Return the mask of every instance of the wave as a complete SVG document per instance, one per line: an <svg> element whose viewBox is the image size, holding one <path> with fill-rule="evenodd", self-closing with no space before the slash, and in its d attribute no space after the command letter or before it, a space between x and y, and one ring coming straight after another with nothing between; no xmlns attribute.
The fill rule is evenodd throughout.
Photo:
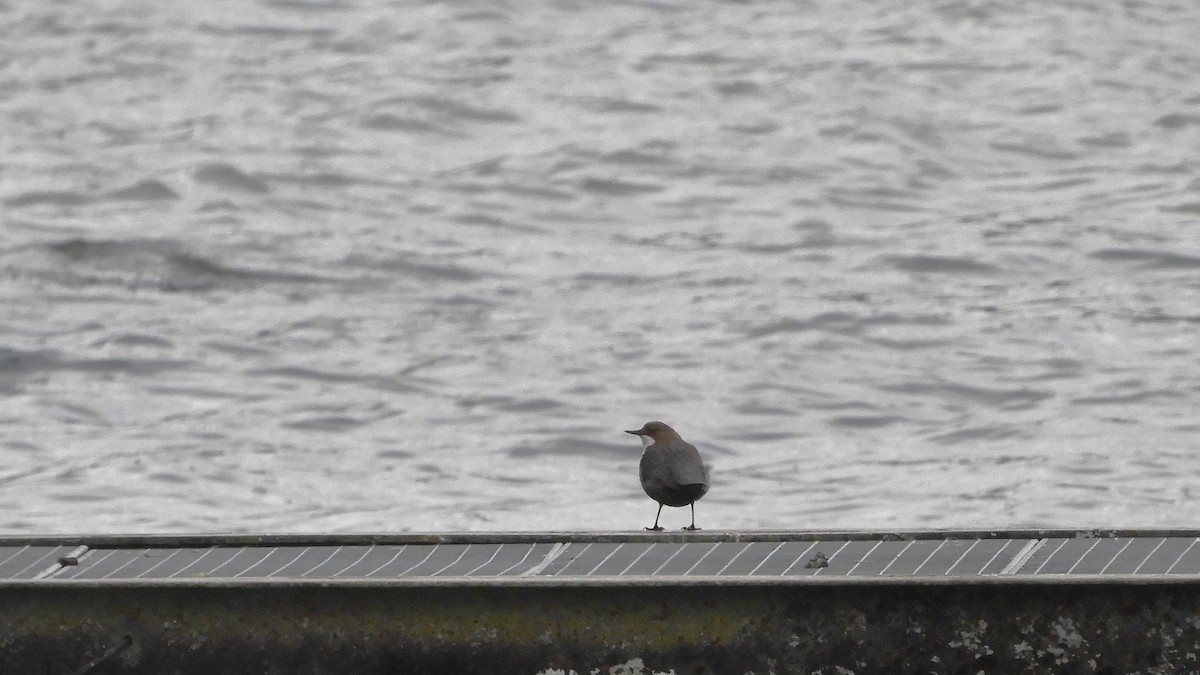
<svg viewBox="0 0 1200 675"><path fill-rule="evenodd" d="M197 292L248 285L279 284L330 284L339 280L310 273L249 268L224 264L188 251L182 244L169 240L134 239L130 240L96 240L75 238L62 241L18 247L0 253L0 269L11 277L31 279L69 287L121 287L131 289L154 289L167 292Z"/></svg>

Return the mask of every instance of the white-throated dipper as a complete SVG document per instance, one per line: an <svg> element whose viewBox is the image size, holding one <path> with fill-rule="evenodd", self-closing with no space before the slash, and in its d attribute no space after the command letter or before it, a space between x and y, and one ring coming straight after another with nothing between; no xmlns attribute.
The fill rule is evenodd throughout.
<svg viewBox="0 0 1200 675"><path fill-rule="evenodd" d="M682 439L672 428L663 422L653 421L645 424L641 429L625 431L641 438L644 446L639 469L641 485L648 496L659 504L654 525L644 529L656 531L662 530L658 523L663 506L680 507L687 505L692 506L692 523L684 530L695 530L694 503L705 495L709 488L708 472L696 448Z"/></svg>

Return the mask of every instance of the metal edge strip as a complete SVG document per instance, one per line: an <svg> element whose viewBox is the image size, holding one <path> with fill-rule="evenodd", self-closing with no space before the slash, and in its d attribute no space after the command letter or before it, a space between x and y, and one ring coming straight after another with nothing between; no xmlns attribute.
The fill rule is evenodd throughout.
<svg viewBox="0 0 1200 675"><path fill-rule="evenodd" d="M1059 528L1055 529L871 530L765 530L674 532L615 531L517 532L317 533L297 533L95 534L0 535L0 546L45 545L87 545L92 548L133 547L143 548L170 547L330 545L520 543L705 542L761 542L839 540L846 541L869 540L902 541L924 539L1019 539L1121 537L1185 537L1200 538L1200 529Z"/></svg>

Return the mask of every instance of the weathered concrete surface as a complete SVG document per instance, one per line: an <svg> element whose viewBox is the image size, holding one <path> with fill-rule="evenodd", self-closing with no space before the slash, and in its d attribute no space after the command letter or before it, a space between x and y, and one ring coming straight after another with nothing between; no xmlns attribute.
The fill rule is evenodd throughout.
<svg viewBox="0 0 1200 675"><path fill-rule="evenodd" d="M1200 584L863 584L764 586L509 586L145 585L77 585L65 583L0 587L0 672L59 675L72 672L129 636L133 643L96 666L93 673L490 673L601 672L640 659L647 672L704 673L1185 673L1200 669Z"/></svg>

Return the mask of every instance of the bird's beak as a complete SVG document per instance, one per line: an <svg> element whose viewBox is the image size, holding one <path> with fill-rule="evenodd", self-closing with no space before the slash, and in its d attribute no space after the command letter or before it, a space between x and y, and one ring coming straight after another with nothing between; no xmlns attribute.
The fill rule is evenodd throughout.
<svg viewBox="0 0 1200 675"><path fill-rule="evenodd" d="M638 436L642 435L640 430L626 430L625 433L636 435L638 435Z"/></svg>

